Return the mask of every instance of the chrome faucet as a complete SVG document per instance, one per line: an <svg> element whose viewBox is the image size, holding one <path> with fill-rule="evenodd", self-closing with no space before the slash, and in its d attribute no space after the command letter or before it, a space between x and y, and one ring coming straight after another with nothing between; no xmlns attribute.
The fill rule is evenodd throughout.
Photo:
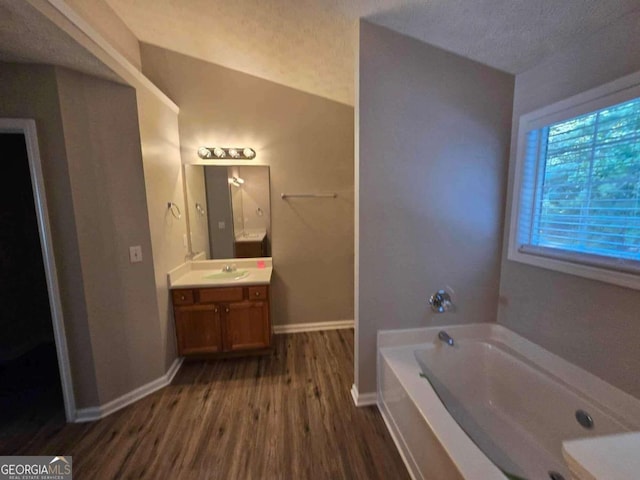
<svg viewBox="0 0 640 480"><path fill-rule="evenodd" d="M454 339L448 334L444 331L440 331L438 334L438 338L442 341L450 346L454 346Z"/></svg>
<svg viewBox="0 0 640 480"><path fill-rule="evenodd" d="M439 290L429 298L429 303L433 311L437 313L443 313L449 310L453 306L450 295L444 290Z"/></svg>

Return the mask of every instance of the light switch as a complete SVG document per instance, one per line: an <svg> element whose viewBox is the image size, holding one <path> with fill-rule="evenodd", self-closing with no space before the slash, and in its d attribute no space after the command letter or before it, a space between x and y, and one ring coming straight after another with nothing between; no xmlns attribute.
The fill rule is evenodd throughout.
<svg viewBox="0 0 640 480"><path fill-rule="evenodd" d="M135 263L142 262L142 253L141 246L129 246L130 263Z"/></svg>
<svg viewBox="0 0 640 480"><path fill-rule="evenodd" d="M218 227L220 230L224 230L226 227L225 222L223 221L219 221L218 223Z"/></svg>

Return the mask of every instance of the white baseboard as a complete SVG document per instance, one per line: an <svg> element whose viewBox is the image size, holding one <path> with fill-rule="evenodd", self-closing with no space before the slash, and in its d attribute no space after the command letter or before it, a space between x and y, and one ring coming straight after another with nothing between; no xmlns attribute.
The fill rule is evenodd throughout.
<svg viewBox="0 0 640 480"><path fill-rule="evenodd" d="M361 394L359 393L357 388L355 384L353 384L351 389L351 393L354 403L356 407L361 407L375 405L377 404L377 392L372 392Z"/></svg>
<svg viewBox="0 0 640 480"><path fill-rule="evenodd" d="M183 358L179 357L173 363L167 372L162 376L157 379L142 386L103 405L79 409L77 410L74 422L78 423L94 421L98 420L107 416L170 384L182 364Z"/></svg>
<svg viewBox="0 0 640 480"><path fill-rule="evenodd" d="M337 321L332 321L309 323L304 323L281 325L274 325L273 329L275 334L296 333L313 331L330 330L354 328L354 320L339 320Z"/></svg>

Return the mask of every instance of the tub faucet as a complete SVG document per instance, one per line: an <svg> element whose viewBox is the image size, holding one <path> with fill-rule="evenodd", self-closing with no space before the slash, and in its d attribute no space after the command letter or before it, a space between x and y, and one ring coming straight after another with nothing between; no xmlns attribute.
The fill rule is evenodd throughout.
<svg viewBox="0 0 640 480"><path fill-rule="evenodd" d="M442 341L450 346L454 346L454 339L448 334L444 331L440 331L438 334L438 338Z"/></svg>

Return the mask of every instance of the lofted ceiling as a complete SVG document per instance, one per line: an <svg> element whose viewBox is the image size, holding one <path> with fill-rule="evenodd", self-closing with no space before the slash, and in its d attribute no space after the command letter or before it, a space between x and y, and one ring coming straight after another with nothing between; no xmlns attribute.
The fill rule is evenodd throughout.
<svg viewBox="0 0 640 480"><path fill-rule="evenodd" d="M640 9L640 0L210 0L79 0L95 2L107 2L141 41L152 44L350 105L354 105L354 75L358 19L362 18L507 72L516 74L526 70L565 45L576 42L635 10ZM0 0L0 60L62 65L105 78L120 80L113 72L24 0Z"/></svg>
<svg viewBox="0 0 640 480"><path fill-rule="evenodd" d="M361 17L423 41L513 74L526 70L554 51L591 34L640 6L639 0L311 0L106 0L141 41L172 50L350 105L354 104L354 68L357 28L357 21Z"/></svg>

